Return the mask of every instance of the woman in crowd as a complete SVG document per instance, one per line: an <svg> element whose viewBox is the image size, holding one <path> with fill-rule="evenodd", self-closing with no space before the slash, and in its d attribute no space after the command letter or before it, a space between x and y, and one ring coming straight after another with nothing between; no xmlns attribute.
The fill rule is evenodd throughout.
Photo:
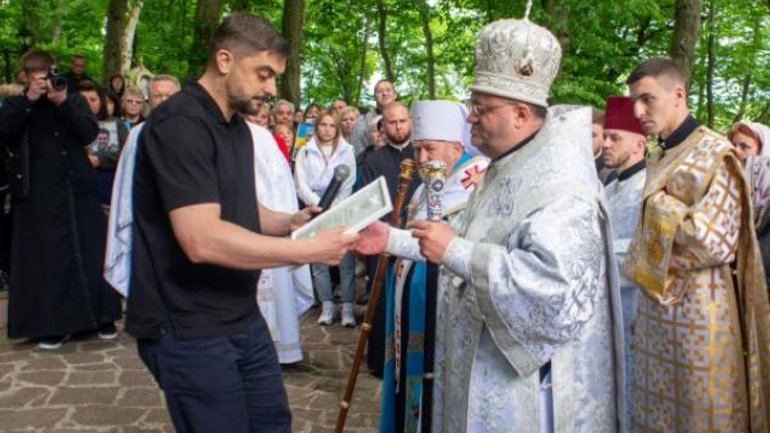
<svg viewBox="0 0 770 433"><path fill-rule="evenodd" d="M107 94L107 98L113 105L113 112L109 115L113 116L120 117L120 102L124 92L125 88L125 78L120 74L114 74L110 79L108 85Z"/></svg>
<svg viewBox="0 0 770 433"><path fill-rule="evenodd" d="M744 173L751 192L751 200L754 212L756 231L765 270L766 279L770 288L770 214L768 210L770 203L770 128L760 123L735 123L728 132L728 138L733 144L738 155L744 162Z"/></svg>
<svg viewBox="0 0 770 433"><path fill-rule="evenodd" d="M104 208L108 211L111 198L113 180L119 156L128 134L128 130L120 119L109 116L107 108L107 95L91 81L83 80L78 85L78 91L85 99L99 123L100 130L96 140L88 149L88 157L91 164L97 171L98 190L100 202Z"/></svg>
<svg viewBox="0 0 770 433"><path fill-rule="evenodd" d="M360 115L359 111L356 107L352 106L346 106L340 113L342 134L346 141L350 142L353 129L353 126Z"/></svg>
<svg viewBox="0 0 770 433"><path fill-rule="evenodd" d="M309 123L313 123L319 115L320 110L319 106L315 102L311 102L306 108L304 114L304 122Z"/></svg>
<svg viewBox="0 0 770 433"><path fill-rule="evenodd" d="M317 205L330 182L337 166L344 165L349 168L350 174L344 182L332 206L351 194L356 174L356 165L353 147L342 136L339 122L329 113L319 113L316 120L313 138L297 153L295 168L295 180L298 197L307 205ZM344 255L339 266L343 302L342 315L342 326L355 326L353 307L355 292L355 259L353 253L349 252ZM332 325L334 318L334 309L332 289L329 267L322 265L311 265L314 286L322 303L322 312L317 322L324 325Z"/></svg>

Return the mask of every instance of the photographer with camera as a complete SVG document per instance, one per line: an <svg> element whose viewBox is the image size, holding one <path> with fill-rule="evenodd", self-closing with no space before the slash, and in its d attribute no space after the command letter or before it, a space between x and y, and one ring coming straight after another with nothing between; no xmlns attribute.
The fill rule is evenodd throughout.
<svg viewBox="0 0 770 433"><path fill-rule="evenodd" d="M28 84L23 94L6 100L0 112L0 141L8 146L12 153L11 186L13 213L12 256L8 319L8 334L10 338L29 338L37 340L41 349L57 349L66 339L69 334L98 329L102 338L115 338L114 322L120 315L120 302L115 294L101 280L101 262L104 252L106 222L99 203L96 188L96 173L87 158L84 148L94 141L98 132L98 124L84 99L79 94L70 94L60 80L49 74L55 58L43 51L30 51L20 60Z"/></svg>

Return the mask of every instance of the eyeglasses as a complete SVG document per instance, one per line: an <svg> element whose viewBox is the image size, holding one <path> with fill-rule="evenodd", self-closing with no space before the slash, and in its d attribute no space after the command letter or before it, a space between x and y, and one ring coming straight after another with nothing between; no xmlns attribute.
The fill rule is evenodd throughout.
<svg viewBox="0 0 770 433"><path fill-rule="evenodd" d="M132 100L128 99L124 101L126 102L124 103L129 104L140 104L144 101L138 100Z"/></svg>
<svg viewBox="0 0 770 433"><path fill-rule="evenodd" d="M491 112L499 108L512 105L509 103L491 106L484 105L478 104L471 104L469 103L467 107L470 114L476 117L480 117L487 113Z"/></svg>

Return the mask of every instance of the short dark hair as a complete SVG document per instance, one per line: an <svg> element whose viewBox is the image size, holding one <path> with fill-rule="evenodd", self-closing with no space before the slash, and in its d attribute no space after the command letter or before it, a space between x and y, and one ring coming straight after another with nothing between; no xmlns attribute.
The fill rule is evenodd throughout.
<svg viewBox="0 0 770 433"><path fill-rule="evenodd" d="M271 52L286 58L289 54L289 49L287 41L264 19L247 13L235 13L225 18L212 37L209 62L213 62L217 51L225 48L237 55L247 52Z"/></svg>
<svg viewBox="0 0 770 433"><path fill-rule="evenodd" d="M24 54L21 59L21 65L22 69L25 73L46 71L47 72L51 71L52 66L56 65L56 60L50 53L39 50L33 50Z"/></svg>
<svg viewBox="0 0 770 433"><path fill-rule="evenodd" d="M534 117L538 118L536 119L544 120L547 116L548 109L545 107L525 102L522 102L525 104L529 107Z"/></svg>
<svg viewBox="0 0 770 433"><path fill-rule="evenodd" d="M95 113L95 117L99 120L106 120L109 116L107 110L107 102L106 104L107 95L103 88L102 88L95 83L89 80L82 80L77 83L77 92L87 92L91 91L96 92L100 101L100 107L99 112Z"/></svg>
<svg viewBox="0 0 770 433"><path fill-rule="evenodd" d="M640 80L646 77L651 77L658 78L664 76L674 80L686 86L687 82L684 74L679 66L672 60L666 57L656 57L646 60L635 68L626 81L626 85L631 85Z"/></svg>

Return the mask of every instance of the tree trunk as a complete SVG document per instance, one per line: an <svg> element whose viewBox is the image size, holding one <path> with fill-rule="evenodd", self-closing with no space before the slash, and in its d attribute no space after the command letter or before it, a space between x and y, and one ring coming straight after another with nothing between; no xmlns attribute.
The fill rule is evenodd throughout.
<svg viewBox="0 0 770 433"><path fill-rule="evenodd" d="M378 0L377 6L378 12L378 23L379 27L378 38L380 52L385 69L386 77L391 82L395 83L395 79L390 58L386 46L386 38L387 10L383 0Z"/></svg>
<svg viewBox="0 0 770 433"><path fill-rule="evenodd" d="M302 40L302 31L304 16L304 0L284 0L282 26L282 33L289 45L289 55L287 62L286 69L281 81L280 92L281 97L293 102L298 108L301 96L300 89L301 63L300 51Z"/></svg>
<svg viewBox="0 0 770 433"><path fill-rule="evenodd" d="M369 17L365 15L365 23L360 58L360 65L357 90L355 97L354 105L359 106L366 73L366 59L368 48L368 41L371 29L371 23Z"/></svg>
<svg viewBox="0 0 770 433"><path fill-rule="evenodd" d="M706 81L707 105L707 124L709 128L713 128L715 118L714 97L713 92L714 72L716 64L715 46L716 36L716 31L715 0L709 0L708 25L708 29L709 33L708 38L708 45L707 47L708 55Z"/></svg>
<svg viewBox="0 0 770 433"><path fill-rule="evenodd" d="M222 5L221 0L198 0L197 4L194 30L193 43L188 58L188 74L191 76L198 76L205 68L205 64L208 58L211 39L219 24L221 15Z"/></svg>
<svg viewBox="0 0 770 433"><path fill-rule="evenodd" d="M427 61L427 74L428 96L431 100L436 99L435 78L435 61L433 49L433 43L432 32L430 26L430 7L426 0L419 0L418 8L419 8L423 34L425 38Z"/></svg>
<svg viewBox="0 0 770 433"><path fill-rule="evenodd" d="M102 77L106 85L111 76L118 73L123 74L130 69L133 55L134 41L136 27L143 4L143 0L110 0L107 16L106 34L103 55Z"/></svg>
<svg viewBox="0 0 770 433"><path fill-rule="evenodd" d="M682 70L688 83L691 76L695 53L695 47L699 39L700 19L700 14L702 6L702 0L675 0L675 18L674 29L669 50L669 53L672 59Z"/></svg>

